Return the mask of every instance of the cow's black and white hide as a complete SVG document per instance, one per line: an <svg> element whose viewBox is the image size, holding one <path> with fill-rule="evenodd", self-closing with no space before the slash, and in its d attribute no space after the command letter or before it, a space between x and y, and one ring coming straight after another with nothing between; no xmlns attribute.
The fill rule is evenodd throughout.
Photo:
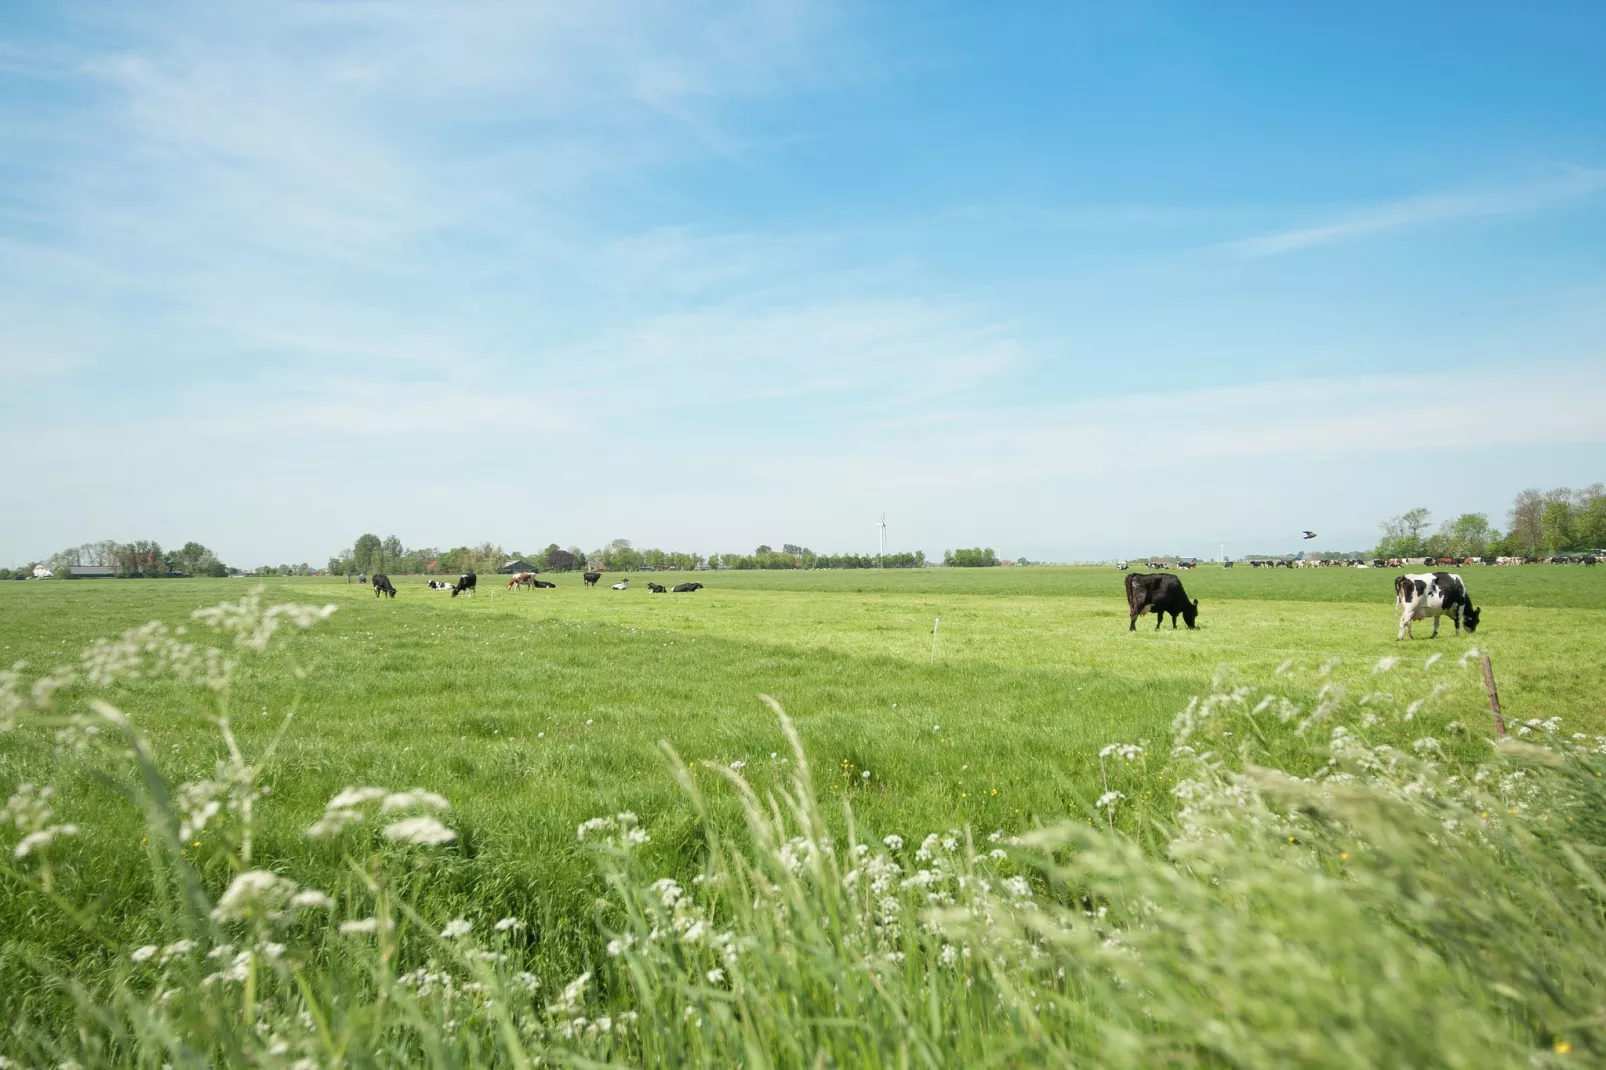
<svg viewBox="0 0 1606 1070"><path fill-rule="evenodd" d="M474 592L477 587L477 575L472 570L460 576L458 583L452 589L452 597L455 598L458 594L466 592Z"/></svg>
<svg viewBox="0 0 1606 1070"><path fill-rule="evenodd" d="M372 584L375 590L376 599L385 594L395 598L397 592L387 575L375 573L372 579Z"/></svg>
<svg viewBox="0 0 1606 1070"><path fill-rule="evenodd" d="M651 593L665 593L667 589L664 585L654 582L648 581L647 585Z"/></svg>
<svg viewBox="0 0 1606 1070"><path fill-rule="evenodd" d="M556 588L557 585L553 582L536 579L532 583L533 588Z"/></svg>
<svg viewBox="0 0 1606 1070"><path fill-rule="evenodd" d="M1179 577L1168 574L1158 575L1131 573L1124 578L1130 613L1129 630L1135 630L1136 618L1146 612L1154 612L1157 616L1156 630L1158 630L1166 613L1171 613L1174 630L1176 626L1177 615L1181 615L1188 628L1194 629L1199 605L1197 600L1189 602Z"/></svg>
<svg viewBox="0 0 1606 1070"><path fill-rule="evenodd" d="M1480 609L1474 608L1460 574L1445 572L1408 574L1395 578L1396 606L1400 616L1397 641L1412 637L1412 622L1431 616L1434 621L1432 637L1437 637L1440 616L1449 616L1454 622L1458 636L1463 626L1469 635L1479 626Z"/></svg>
<svg viewBox="0 0 1606 1070"><path fill-rule="evenodd" d="M624 591L628 590L628 579L625 579L611 586L611 589L617 591Z"/></svg>
<svg viewBox="0 0 1606 1070"><path fill-rule="evenodd" d="M692 592L702 588L704 585L698 582L689 582L676 585L671 589L671 593L679 593Z"/></svg>

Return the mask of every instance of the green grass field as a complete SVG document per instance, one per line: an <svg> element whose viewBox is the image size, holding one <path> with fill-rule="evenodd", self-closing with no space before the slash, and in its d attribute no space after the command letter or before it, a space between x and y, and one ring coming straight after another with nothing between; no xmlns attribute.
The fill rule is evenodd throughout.
<svg viewBox="0 0 1606 1070"><path fill-rule="evenodd" d="M864 830L915 838L953 827L1013 834L1066 819L1099 820L1091 801L1113 786L1133 800L1122 821L1173 808L1164 762L1106 775L1097 752L1108 742L1141 742L1152 756L1167 753L1172 720L1194 695L1241 680L1271 687L1306 708L1335 683L1353 695L1443 692L1394 733L1402 742L1460 721L1481 735L1489 732L1486 698L1468 651L1491 653L1508 719L1561 716L1565 730L1606 731L1606 570L1536 566L1462 570L1484 622L1473 638L1418 623L1414 642L1396 642L1391 571L1222 569L1206 566L1182 578L1201 605L1200 629L1155 629L1152 616L1128 633L1121 572L1092 568L706 574L696 594L649 595L642 575L628 592L583 588L579 575L556 575L557 590L505 591L488 575L473 599L428 590L421 579L397 576L400 597L377 601L369 588L322 580L267 581L265 600L337 604L333 617L249 664L227 697L245 751L262 748L290 708L296 716L268 769L256 850L315 885L336 883L345 864L338 849L301 837L332 795L350 784L429 788L450 798L460 845L418 893L417 907L428 919L526 917L536 964L557 985L594 960L599 942L591 905L603 887L574 830L591 816L631 809L654 831L647 858L655 869L687 879L699 869L702 834L658 747L666 740L689 762L739 763L759 792L789 779L788 746L760 694L774 696L794 718L826 797L847 800ZM116 761L64 761L46 734L0 736L0 794L28 781L56 784L61 815L82 829L58 854L56 887L90 904L105 928L94 937L14 884L0 892L0 1011L51 998L22 984L45 961L91 974L115 968L110 943L135 944L156 930L138 812L119 805ZM155 620L183 623L193 609L244 595L249 581L106 581L0 583L0 665L26 662L34 673L73 663L89 641ZM209 776L223 754L210 709L193 690L160 680L123 683L111 696L149 738L154 757L171 783ZM228 853L203 837L185 849L214 892L229 882ZM740 810L719 780L704 772L716 820L738 829Z"/></svg>

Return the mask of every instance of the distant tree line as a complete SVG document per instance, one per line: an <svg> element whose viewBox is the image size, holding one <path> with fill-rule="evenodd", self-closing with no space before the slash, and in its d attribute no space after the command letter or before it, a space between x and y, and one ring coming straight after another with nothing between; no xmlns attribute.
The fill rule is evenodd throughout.
<svg viewBox="0 0 1606 1070"><path fill-rule="evenodd" d="M577 546L563 548L554 542L538 552L523 553L489 542L473 547L463 546L448 550L405 547L396 536L385 538L366 532L350 548L328 558L328 571L335 575L357 576L381 572L389 574L459 574L467 571L492 572L512 560L524 560L542 571L559 572L592 569L619 572L637 572L645 570L691 570L704 567L743 570L761 569L918 568L928 564L923 551L889 553L883 557L872 554L818 554L804 546L786 543L778 550L766 544L749 553L701 553L634 547L629 539L616 538L603 547L586 553Z"/></svg>
<svg viewBox="0 0 1606 1070"><path fill-rule="evenodd" d="M946 567L990 567L1000 565L999 560L992 548L969 548L967 549L945 550L943 562Z"/></svg>
<svg viewBox="0 0 1606 1070"><path fill-rule="evenodd" d="M150 540L126 542L103 540L65 549L41 561L30 562L17 569L0 568L0 580L32 575L36 567L43 565L57 578L71 578L73 567L89 566L108 567L119 577L157 578L176 575L222 577L236 570L226 567L212 551L200 543L191 541L176 550L164 551L157 542Z"/></svg>
<svg viewBox="0 0 1606 1070"><path fill-rule="evenodd" d="M1436 531L1430 531L1431 511L1418 507L1381 523L1383 535L1375 551L1377 557L1460 556L1537 556L1606 549L1606 485L1596 483L1582 489L1558 488L1548 491L1528 489L1518 493L1507 515L1507 530L1503 533L1492 526L1486 513L1466 513L1442 523Z"/></svg>

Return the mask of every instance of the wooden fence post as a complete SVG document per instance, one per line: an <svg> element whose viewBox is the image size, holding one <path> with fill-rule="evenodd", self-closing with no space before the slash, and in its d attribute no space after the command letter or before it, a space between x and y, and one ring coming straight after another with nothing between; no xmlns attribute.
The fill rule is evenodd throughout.
<svg viewBox="0 0 1606 1070"><path fill-rule="evenodd" d="M1506 729L1493 675L1491 660L1489 654L1483 654L1481 658L1483 677L1493 718L1495 730L1498 736L1506 736Z"/></svg>

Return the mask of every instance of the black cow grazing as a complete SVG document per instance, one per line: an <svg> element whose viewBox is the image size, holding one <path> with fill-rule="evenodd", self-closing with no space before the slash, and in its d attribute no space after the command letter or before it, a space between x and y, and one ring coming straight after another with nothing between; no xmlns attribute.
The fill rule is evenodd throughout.
<svg viewBox="0 0 1606 1070"><path fill-rule="evenodd" d="M647 585L651 593L665 593L667 589L664 585L649 581Z"/></svg>
<svg viewBox="0 0 1606 1070"><path fill-rule="evenodd" d="M553 582L536 579L532 583L533 588L556 588L557 585Z"/></svg>
<svg viewBox="0 0 1606 1070"><path fill-rule="evenodd" d="M1165 613L1171 613L1174 630L1179 613L1189 629L1194 629L1199 607L1198 600L1189 601L1179 577L1170 574L1162 575L1133 573L1125 576L1125 585L1130 611L1129 631L1134 631L1136 618L1146 612L1154 612L1157 617L1156 631L1161 627Z"/></svg>
<svg viewBox="0 0 1606 1070"><path fill-rule="evenodd" d="M371 580L377 598L384 594L394 598L397 592L387 575L375 573Z"/></svg>
<svg viewBox="0 0 1606 1070"><path fill-rule="evenodd" d="M1412 622L1432 616L1434 620L1432 637L1437 637L1440 616L1451 616L1458 636L1463 626L1469 635L1479 626L1480 610L1472 606L1469 595L1459 574L1442 572L1400 575L1395 582L1397 610L1401 613L1397 641L1414 637L1411 630Z"/></svg>
<svg viewBox="0 0 1606 1070"><path fill-rule="evenodd" d="M601 577L601 572L586 572L582 575L586 587L594 587Z"/></svg>
<svg viewBox="0 0 1606 1070"><path fill-rule="evenodd" d="M459 580L452 590L452 597L455 598L459 593L475 591L477 586L477 576L472 570L460 576Z"/></svg>
<svg viewBox="0 0 1606 1070"><path fill-rule="evenodd" d="M703 588L704 585L698 582L688 582L676 585L672 589L672 593L691 592Z"/></svg>
<svg viewBox="0 0 1606 1070"><path fill-rule="evenodd" d="M1598 561L1598 557L1595 555L1586 555L1581 560L1585 566L1595 566Z"/></svg>

